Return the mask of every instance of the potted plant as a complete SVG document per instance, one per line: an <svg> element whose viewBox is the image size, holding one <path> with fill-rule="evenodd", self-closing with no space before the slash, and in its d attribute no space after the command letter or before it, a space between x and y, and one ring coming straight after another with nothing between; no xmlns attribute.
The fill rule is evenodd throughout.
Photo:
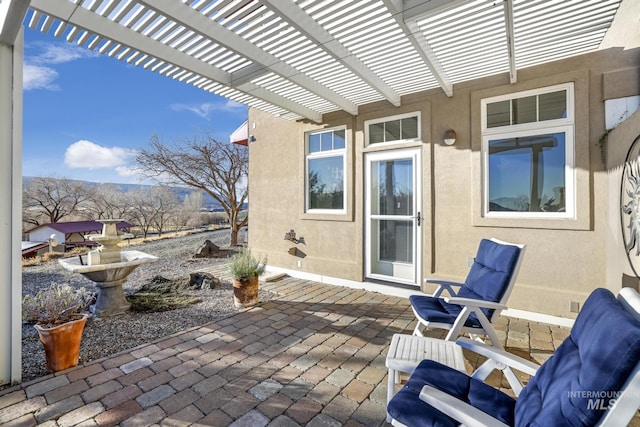
<svg viewBox="0 0 640 427"><path fill-rule="evenodd" d="M38 332L40 340L43 344L47 362L47 367L52 373L72 367L78 364L81 337L88 315L86 314L91 303L94 299L94 294L89 291L85 287L77 289L67 284L57 284L53 283L49 287L39 291L36 295L28 295L24 297L22 304L23 321L34 323L34 327Z"/></svg>
<svg viewBox="0 0 640 427"><path fill-rule="evenodd" d="M258 302L258 294L259 276L265 272L267 260L266 256L263 260L256 259L251 253L250 249L244 247L240 252L232 257L229 269L233 279L234 301L234 305L239 308L243 308L254 305Z"/></svg>

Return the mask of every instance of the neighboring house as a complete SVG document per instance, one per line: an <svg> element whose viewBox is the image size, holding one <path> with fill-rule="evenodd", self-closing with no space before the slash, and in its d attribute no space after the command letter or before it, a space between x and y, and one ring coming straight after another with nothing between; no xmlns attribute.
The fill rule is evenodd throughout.
<svg viewBox="0 0 640 427"><path fill-rule="evenodd" d="M23 241L21 245L22 251L22 258L32 258L37 256L41 256L49 250L49 242L37 242Z"/></svg>
<svg viewBox="0 0 640 427"><path fill-rule="evenodd" d="M350 284L371 289L378 283L428 290L422 279L434 275L463 280L468 271L467 259L474 256L480 239L493 237L527 245L522 267L508 306L520 310L572 318L588 294L596 287L638 286L637 275L630 271L620 231L626 231L630 219L620 215L620 174L628 150L640 132L640 115L636 111L640 97L640 43L636 23L616 22L636 30L631 45L617 44L594 52L518 70L517 83L511 83L506 73L456 84L451 98L436 89L403 96L400 108L383 101L359 107L358 116L340 112L325 114L321 124L281 119L252 107L248 120L255 142L249 143L250 227L248 241L254 251L268 255L270 268L300 277L336 284ZM605 131L605 120L623 122L612 132ZM292 229L304 243L282 239ZM598 141L608 133L603 154Z"/></svg>
<svg viewBox="0 0 640 427"><path fill-rule="evenodd" d="M67 250L74 247L81 246L93 246L97 244L89 239L89 235L96 235L102 233L103 224L97 221L77 221L73 222L63 222L43 224L28 231L28 238L29 242L47 242L53 235L63 250ZM124 221L117 223L117 229L123 232L128 232L132 225Z"/></svg>
<svg viewBox="0 0 640 427"><path fill-rule="evenodd" d="M248 132L248 121L244 121L230 136L230 142L239 145L248 146L250 136Z"/></svg>

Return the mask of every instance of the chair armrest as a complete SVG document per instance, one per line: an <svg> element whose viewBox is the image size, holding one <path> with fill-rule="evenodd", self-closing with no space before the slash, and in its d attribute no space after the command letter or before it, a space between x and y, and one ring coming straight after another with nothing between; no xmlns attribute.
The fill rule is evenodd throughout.
<svg viewBox="0 0 640 427"><path fill-rule="evenodd" d="M453 297L443 297L443 300L448 303L467 306L472 307L481 308L498 309L503 310L508 308L505 304L471 298Z"/></svg>
<svg viewBox="0 0 640 427"><path fill-rule="evenodd" d="M431 296L436 298L441 296L442 292L445 290L452 296L454 296L458 293L453 289L454 287L459 288L465 284L458 282L436 279L425 279L424 282L426 283L430 283L439 285L435 292Z"/></svg>
<svg viewBox="0 0 640 427"><path fill-rule="evenodd" d="M539 365L535 363L515 355L506 351L505 350L463 337L456 340L456 343L462 347L475 353L486 357L496 362L504 364L517 370L533 376L536 374Z"/></svg>
<svg viewBox="0 0 640 427"><path fill-rule="evenodd" d="M486 413L448 394L426 384L422 389L419 396L421 400L448 416L469 427L508 427L507 425L492 417Z"/></svg>

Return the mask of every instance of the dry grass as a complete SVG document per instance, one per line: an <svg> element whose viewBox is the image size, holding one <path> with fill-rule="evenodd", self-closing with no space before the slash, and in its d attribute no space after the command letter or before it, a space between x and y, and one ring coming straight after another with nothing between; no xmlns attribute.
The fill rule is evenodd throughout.
<svg viewBox="0 0 640 427"><path fill-rule="evenodd" d="M67 253L61 252L48 252L43 255L30 258L22 258L22 267L37 266L50 261L63 258L70 256L82 255L87 253L88 249L84 248L75 248Z"/></svg>

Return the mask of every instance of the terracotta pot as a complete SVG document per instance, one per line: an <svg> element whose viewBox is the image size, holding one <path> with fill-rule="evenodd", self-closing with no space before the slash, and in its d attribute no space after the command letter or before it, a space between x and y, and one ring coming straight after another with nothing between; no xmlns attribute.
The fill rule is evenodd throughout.
<svg viewBox="0 0 640 427"><path fill-rule="evenodd" d="M238 308L243 308L255 305L258 301L258 292L259 278L255 277L248 280L233 280L234 300L234 305Z"/></svg>
<svg viewBox="0 0 640 427"><path fill-rule="evenodd" d="M88 316L84 313L78 320L74 320L51 328L45 328L38 324L34 325L39 334L40 341L43 343L46 355L47 367L51 372L56 372L78 365L80 344L84 327Z"/></svg>

